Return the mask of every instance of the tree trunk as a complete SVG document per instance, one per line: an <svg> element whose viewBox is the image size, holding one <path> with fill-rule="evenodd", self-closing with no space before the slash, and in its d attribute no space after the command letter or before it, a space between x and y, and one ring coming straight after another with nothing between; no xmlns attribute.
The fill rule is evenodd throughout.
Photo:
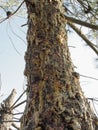
<svg viewBox="0 0 98 130"><path fill-rule="evenodd" d="M65 19L62 14L65 14L63 9L61 0L25 0L28 12L28 30L27 35L28 47L25 56L26 63L25 74L27 77L28 82L27 89L27 102L24 115L21 120L21 130L97 130L95 122L95 117L93 113L90 108L89 104L87 100L84 96L79 83L79 74L74 71L74 67L71 60L69 51L67 43L67 35L65 27L66 26Z"/></svg>

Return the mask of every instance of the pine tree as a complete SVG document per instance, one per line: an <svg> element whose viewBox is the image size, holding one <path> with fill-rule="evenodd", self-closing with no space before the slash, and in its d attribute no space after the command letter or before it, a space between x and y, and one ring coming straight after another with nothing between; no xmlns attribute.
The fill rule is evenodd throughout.
<svg viewBox="0 0 98 130"><path fill-rule="evenodd" d="M65 19L64 15L65 11L61 0L25 0L26 5L28 13L28 25L27 40L28 44L27 51L25 55L26 66L24 75L25 74L27 77L28 82L27 87L27 102L24 114L21 120L21 130L98 130L98 121L96 117L92 111L89 104L82 91L80 86L79 79L79 74L74 70L74 66L71 59L70 54L68 47L67 40L66 22L68 18L67 16Z"/></svg>

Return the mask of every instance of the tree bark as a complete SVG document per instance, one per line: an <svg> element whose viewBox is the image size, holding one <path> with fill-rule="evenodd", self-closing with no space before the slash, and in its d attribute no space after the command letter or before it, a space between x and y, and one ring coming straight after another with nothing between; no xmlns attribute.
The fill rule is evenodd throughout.
<svg viewBox="0 0 98 130"><path fill-rule="evenodd" d="M94 115L90 108L90 106L81 89L79 82L79 74L74 71L74 67L71 60L69 51L67 43L67 36L65 18L63 17L64 11L62 5L62 0L25 0L27 8L28 14L28 27L27 38L28 44L27 51L25 55L26 64L25 73L24 73L27 77L28 82L27 87L27 102L24 114L21 120L21 130L97 130L97 126L96 124L97 120Z"/></svg>

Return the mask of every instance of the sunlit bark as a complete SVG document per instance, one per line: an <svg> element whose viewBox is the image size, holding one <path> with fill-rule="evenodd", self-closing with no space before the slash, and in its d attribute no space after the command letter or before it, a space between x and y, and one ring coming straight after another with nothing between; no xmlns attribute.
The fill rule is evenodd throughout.
<svg viewBox="0 0 98 130"><path fill-rule="evenodd" d="M25 0L28 12L28 30L27 35L28 47L25 56L26 63L25 74L27 77L28 82L27 87L27 102L24 115L21 120L21 130L97 130L94 115L91 111L90 106L83 93L80 86L79 81L79 74L74 71L74 67L71 60L69 51L67 43L67 38L65 18L60 14L64 13L61 0Z"/></svg>

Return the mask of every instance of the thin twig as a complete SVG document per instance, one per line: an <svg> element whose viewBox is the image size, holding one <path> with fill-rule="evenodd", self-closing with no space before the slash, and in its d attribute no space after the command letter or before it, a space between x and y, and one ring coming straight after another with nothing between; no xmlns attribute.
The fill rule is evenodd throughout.
<svg viewBox="0 0 98 130"><path fill-rule="evenodd" d="M14 26L17 26L17 29L18 27L20 31L26 35L26 32L21 29L23 28L19 27L19 26L15 20L13 19L14 22L12 23L16 25ZM26 45L27 45L27 44L26 43Z"/></svg>
<svg viewBox="0 0 98 130"><path fill-rule="evenodd" d="M25 93L27 91L25 90L14 103L10 108L10 109L14 109L13 108L15 105Z"/></svg>
<svg viewBox="0 0 98 130"><path fill-rule="evenodd" d="M96 114L98 117L98 114L93 101L92 100L93 107Z"/></svg>
<svg viewBox="0 0 98 130"><path fill-rule="evenodd" d="M10 17L8 17L4 18L1 22L0 20L0 25L2 23Z"/></svg>
<svg viewBox="0 0 98 130"><path fill-rule="evenodd" d="M67 46L69 47L76 48L75 46Z"/></svg>
<svg viewBox="0 0 98 130"><path fill-rule="evenodd" d="M24 113L22 112L18 112L20 113L15 113L12 115L19 115Z"/></svg>
<svg viewBox="0 0 98 130"><path fill-rule="evenodd" d="M94 78L90 76L81 75L80 73L80 76L87 78L93 79L94 80L98 80L97 78Z"/></svg>
<svg viewBox="0 0 98 130"><path fill-rule="evenodd" d="M19 106L25 103L27 100L25 100L15 106L11 108L13 109L10 110L14 109Z"/></svg>
<svg viewBox="0 0 98 130"><path fill-rule="evenodd" d="M9 21L9 26L13 34L22 41L24 41L22 42L26 44L26 42L16 33L14 31L11 25L10 26L10 22Z"/></svg>
<svg viewBox="0 0 98 130"><path fill-rule="evenodd" d="M28 25L28 23L21 25L21 27Z"/></svg>
<svg viewBox="0 0 98 130"><path fill-rule="evenodd" d="M8 38L10 39L10 40L13 47L18 54L21 55L20 53L16 48L11 37L10 36L8 32L8 28L7 31Z"/></svg>
<svg viewBox="0 0 98 130"><path fill-rule="evenodd" d="M66 15L64 15L65 19L70 22L78 24L92 29L98 30L98 26L93 24L92 24L79 20L72 17L70 17Z"/></svg>
<svg viewBox="0 0 98 130"><path fill-rule="evenodd" d="M19 122L21 121L13 120L7 120L9 121L4 120L1 122Z"/></svg>
<svg viewBox="0 0 98 130"><path fill-rule="evenodd" d="M97 101L98 103L98 100L94 98L86 98L93 101Z"/></svg>
<svg viewBox="0 0 98 130"><path fill-rule="evenodd" d="M12 126L18 130L20 130L20 128L14 123L12 123Z"/></svg>
<svg viewBox="0 0 98 130"><path fill-rule="evenodd" d="M12 123L12 126L18 130L21 129L14 123Z"/></svg>
<svg viewBox="0 0 98 130"><path fill-rule="evenodd" d="M95 104L98 105L97 101L94 101Z"/></svg>
<svg viewBox="0 0 98 130"><path fill-rule="evenodd" d="M13 119L20 120L19 118L13 117Z"/></svg>
<svg viewBox="0 0 98 130"><path fill-rule="evenodd" d="M5 8L4 7L0 5L0 9L1 8L6 12Z"/></svg>
<svg viewBox="0 0 98 130"><path fill-rule="evenodd" d="M0 22L1 23L8 19L9 19L9 17L13 16L20 8L23 4L24 2L23 0L22 2L14 12L8 17L8 16L1 21Z"/></svg>

